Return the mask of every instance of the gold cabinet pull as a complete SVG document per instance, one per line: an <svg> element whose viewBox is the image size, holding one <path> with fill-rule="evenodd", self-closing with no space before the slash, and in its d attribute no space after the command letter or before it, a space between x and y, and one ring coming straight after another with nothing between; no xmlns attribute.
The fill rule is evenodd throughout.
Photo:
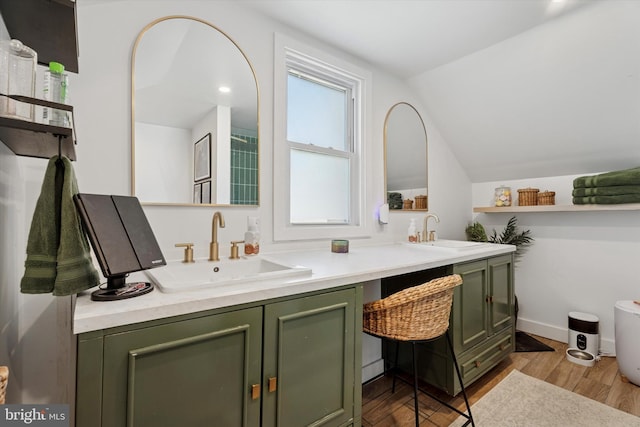
<svg viewBox="0 0 640 427"><path fill-rule="evenodd" d="M502 343L500 346L500 350L503 351L509 347L509 344L507 343Z"/></svg>
<svg viewBox="0 0 640 427"><path fill-rule="evenodd" d="M474 363L477 369L478 368L479 368L481 364L481 362L477 360L474 362Z"/></svg>
<svg viewBox="0 0 640 427"><path fill-rule="evenodd" d="M260 398L261 389L260 384L253 384L251 387L251 396L252 400L256 400L256 399Z"/></svg>
<svg viewBox="0 0 640 427"><path fill-rule="evenodd" d="M273 392L276 391L277 387L277 379L276 377L272 377L268 379L268 390L269 392Z"/></svg>

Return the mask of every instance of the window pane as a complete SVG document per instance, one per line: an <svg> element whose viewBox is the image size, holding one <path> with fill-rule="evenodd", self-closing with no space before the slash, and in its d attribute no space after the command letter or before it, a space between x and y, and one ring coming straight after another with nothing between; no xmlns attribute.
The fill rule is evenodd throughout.
<svg viewBox="0 0 640 427"><path fill-rule="evenodd" d="M291 177L290 182L290 219L292 224L327 223L342 223L347 224L349 220L349 192L350 181L349 160L346 158L292 149L290 160Z"/></svg>
<svg viewBox="0 0 640 427"><path fill-rule="evenodd" d="M345 91L297 76L290 73L288 77L287 100L287 137L289 141L308 144L345 151L348 149L347 138L347 96Z"/></svg>

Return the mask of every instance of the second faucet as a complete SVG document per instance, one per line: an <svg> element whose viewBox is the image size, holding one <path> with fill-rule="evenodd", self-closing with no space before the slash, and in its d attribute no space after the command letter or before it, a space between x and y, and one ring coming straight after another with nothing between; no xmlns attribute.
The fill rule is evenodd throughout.
<svg viewBox="0 0 640 427"><path fill-rule="evenodd" d="M436 222L437 223L441 222L440 221L438 216L434 214L427 214L424 219L422 234L422 241L434 241L435 239L435 231L432 230L428 232L427 230L429 217L430 218L434 218Z"/></svg>
<svg viewBox="0 0 640 427"><path fill-rule="evenodd" d="M217 211L213 214L212 223L212 241L210 242L210 246L209 261L219 261L219 248L217 232L219 227L224 228L225 226L225 222L221 212Z"/></svg>

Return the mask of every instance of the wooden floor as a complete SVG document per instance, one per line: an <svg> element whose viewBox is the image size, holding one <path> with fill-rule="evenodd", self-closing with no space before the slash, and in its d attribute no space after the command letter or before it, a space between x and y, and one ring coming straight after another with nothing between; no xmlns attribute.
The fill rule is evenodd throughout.
<svg viewBox="0 0 640 427"><path fill-rule="evenodd" d="M605 356L592 367L586 367L567 361L565 355L567 344L535 336L539 340L554 348L555 352L524 352L514 353L477 381L466 389L471 406L477 401L510 372L516 369L527 375L540 379L629 413L640 416L640 387L622 381L615 358ZM363 427L414 426L413 387L397 380L396 392L391 394L391 380L389 376L384 376L363 385ZM447 426L458 417L456 413L420 392L420 425L429 427L438 426ZM454 407L464 410L464 402L460 393L455 399L426 385L421 386L448 400Z"/></svg>

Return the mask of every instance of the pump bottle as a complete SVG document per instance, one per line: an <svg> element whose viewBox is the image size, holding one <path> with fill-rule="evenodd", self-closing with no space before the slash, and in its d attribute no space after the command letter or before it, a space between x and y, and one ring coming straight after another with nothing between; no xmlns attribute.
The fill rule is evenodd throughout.
<svg viewBox="0 0 640 427"><path fill-rule="evenodd" d="M409 225L408 230L408 241L414 243L418 241L416 228L415 219L412 218Z"/></svg>
<svg viewBox="0 0 640 427"><path fill-rule="evenodd" d="M244 241L244 249L245 255L259 254L259 242L260 238L259 229L259 219L256 217L247 217L247 230L245 234Z"/></svg>

